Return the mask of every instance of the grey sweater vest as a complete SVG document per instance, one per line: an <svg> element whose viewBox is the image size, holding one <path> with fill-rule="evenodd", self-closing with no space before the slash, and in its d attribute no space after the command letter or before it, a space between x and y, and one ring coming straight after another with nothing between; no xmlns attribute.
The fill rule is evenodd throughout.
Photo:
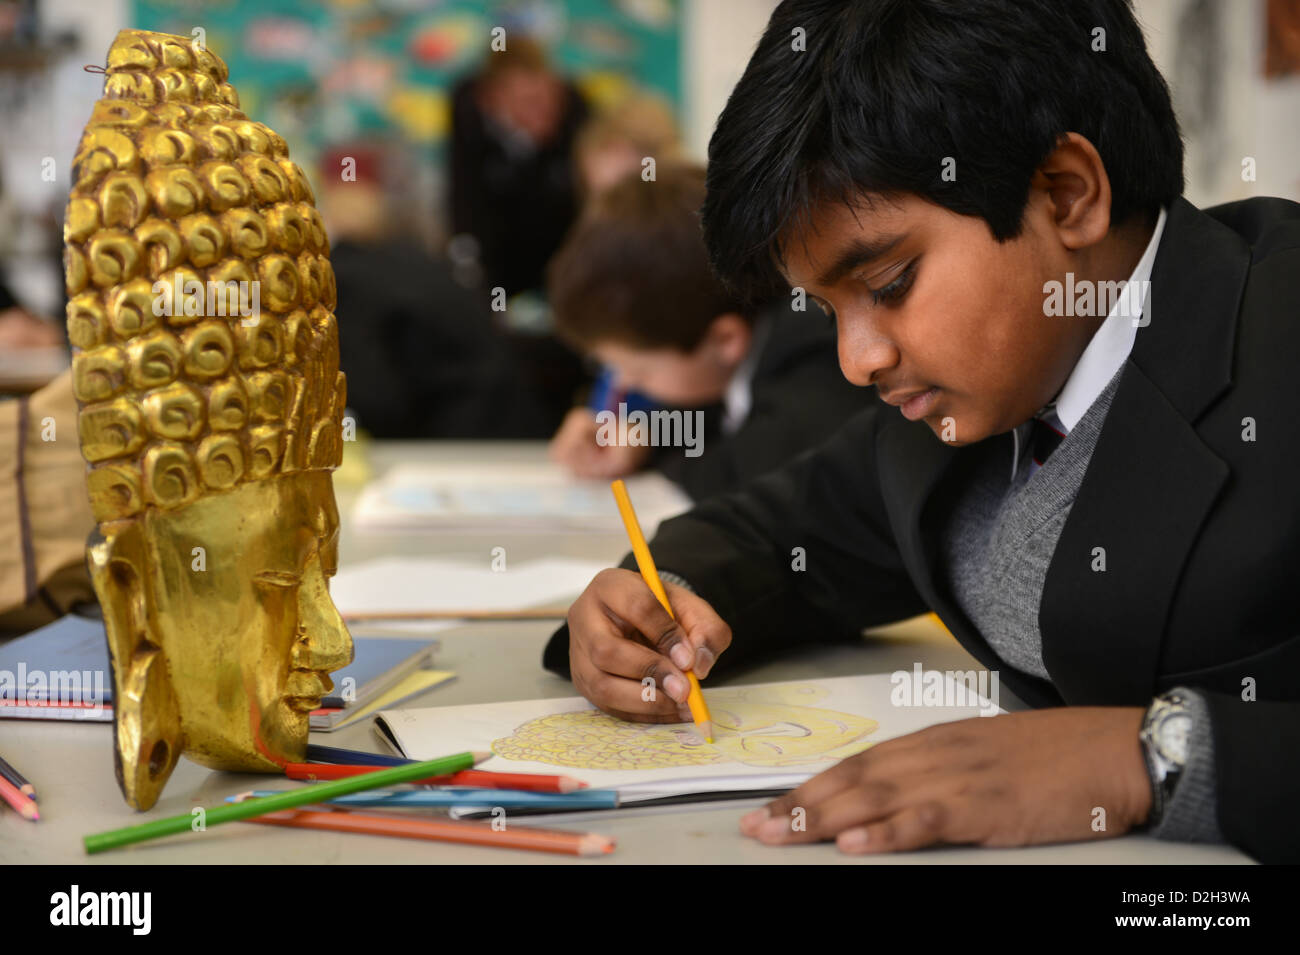
<svg viewBox="0 0 1300 955"><path fill-rule="evenodd" d="M1030 477L1029 422L1020 426L1016 433L1019 456L1015 475L1008 482L1010 467L1006 458L996 455L974 474L955 500L942 540L948 579L957 602L1002 661L1019 670L1050 681L1043 659L1038 617L1045 577L1058 540L1070 512L1122 374L1122 367L1041 468ZM1184 841L1223 841L1216 818L1213 742L1205 701L1196 692L1182 688L1192 701L1193 718L1188 763L1154 836Z"/></svg>

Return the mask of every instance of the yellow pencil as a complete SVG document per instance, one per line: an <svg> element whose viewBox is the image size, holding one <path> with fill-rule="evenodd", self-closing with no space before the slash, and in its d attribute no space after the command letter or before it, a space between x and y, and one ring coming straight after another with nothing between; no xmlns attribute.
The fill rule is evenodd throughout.
<svg viewBox="0 0 1300 955"><path fill-rule="evenodd" d="M623 481L615 480L611 485L642 577L670 616L676 620L654 563ZM686 670L690 688L687 703L698 730L709 743L713 743L711 717L703 697L699 682L693 670Z"/></svg>

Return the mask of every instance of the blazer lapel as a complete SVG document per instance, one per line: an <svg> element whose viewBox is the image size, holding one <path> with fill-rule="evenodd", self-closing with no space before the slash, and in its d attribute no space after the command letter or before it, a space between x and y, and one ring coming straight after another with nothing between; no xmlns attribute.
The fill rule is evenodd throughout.
<svg viewBox="0 0 1300 955"><path fill-rule="evenodd" d="M1229 467L1200 440L1192 424L1231 383L1231 364L1239 302L1249 262L1249 250L1236 234L1180 198L1171 208L1154 268L1144 317L1091 460L1049 566L1039 612L1045 666L1068 704L1135 705L1148 701L1155 686L1165 623L1184 565L1207 514L1228 477Z"/></svg>

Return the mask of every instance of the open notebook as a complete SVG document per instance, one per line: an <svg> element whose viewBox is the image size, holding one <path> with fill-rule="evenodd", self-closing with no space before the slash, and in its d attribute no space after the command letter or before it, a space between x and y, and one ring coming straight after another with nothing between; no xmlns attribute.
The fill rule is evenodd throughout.
<svg viewBox="0 0 1300 955"><path fill-rule="evenodd" d="M599 712L582 698L571 698L381 711L375 728L398 753L412 759L427 759L465 750L492 750L493 758L476 766L480 770L571 775L594 787L618 789L624 804L709 793L755 793L794 788L803 780L876 743L939 723L1003 712L995 703L997 684L982 684L992 694L981 694L978 679L970 684L943 672L921 677L927 692L917 692L918 673L895 673L704 689L713 720L714 744L705 742L690 724L628 723Z"/></svg>

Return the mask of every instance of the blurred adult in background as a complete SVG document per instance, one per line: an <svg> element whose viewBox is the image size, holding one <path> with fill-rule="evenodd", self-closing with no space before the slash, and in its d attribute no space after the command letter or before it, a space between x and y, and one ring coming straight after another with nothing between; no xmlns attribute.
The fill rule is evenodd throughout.
<svg viewBox="0 0 1300 955"><path fill-rule="evenodd" d="M535 406L522 389L507 344L483 298L455 282L446 263L428 254L415 239L392 232L385 181L384 152L359 145L332 149L322 158L319 194L331 241L331 262L336 278L341 367L348 377L348 404L362 428L378 438L504 438L531 435L539 429Z"/></svg>
<svg viewBox="0 0 1300 955"><path fill-rule="evenodd" d="M453 235L474 237L486 288L503 287L507 295L542 288L544 268L575 217L578 203L572 165L573 142L589 111L576 88L552 70L540 45L524 36L510 36L505 50L488 53L481 71L457 83L452 94L452 125L450 147L450 204Z"/></svg>
<svg viewBox="0 0 1300 955"><path fill-rule="evenodd" d="M548 437L590 378L579 357L551 333L544 300L544 268L574 219L578 202L572 164L573 141L589 110L575 87L552 70L540 45L525 36L509 36L505 50L488 52L481 70L458 83L452 93L449 186L453 246L459 259L476 258L485 300L491 301L500 289L509 300L505 322L512 351L537 416L538 425L522 437Z"/></svg>

